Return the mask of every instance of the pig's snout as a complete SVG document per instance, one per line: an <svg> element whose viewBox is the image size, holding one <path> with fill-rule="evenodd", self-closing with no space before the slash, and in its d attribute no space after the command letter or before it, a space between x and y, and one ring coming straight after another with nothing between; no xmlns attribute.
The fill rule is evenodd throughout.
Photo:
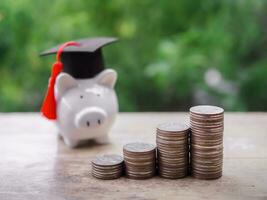
<svg viewBox="0 0 267 200"><path fill-rule="evenodd" d="M75 121L75 125L79 128L87 128L100 126L105 123L106 117L107 119L107 114L103 109L96 107L91 107L83 110L76 114Z"/></svg>

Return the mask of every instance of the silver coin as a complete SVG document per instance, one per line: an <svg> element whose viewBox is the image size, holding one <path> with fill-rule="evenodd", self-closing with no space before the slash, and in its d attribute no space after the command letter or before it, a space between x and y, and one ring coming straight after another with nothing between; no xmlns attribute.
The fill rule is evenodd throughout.
<svg viewBox="0 0 267 200"><path fill-rule="evenodd" d="M123 163L123 159L122 156L114 154L108 154L104 155L100 155L95 157L92 161L93 164L101 166L111 166L118 165Z"/></svg>
<svg viewBox="0 0 267 200"><path fill-rule="evenodd" d="M190 112L195 113L193 114L206 115L219 115L223 113L224 113L224 109L221 108L216 106L205 105L201 105L199 106L195 106L190 108Z"/></svg>
<svg viewBox="0 0 267 200"><path fill-rule="evenodd" d="M143 153L147 152L154 151L156 147L152 144L139 142L134 142L136 143L130 143L123 146L123 149L128 152L137 153Z"/></svg>
<svg viewBox="0 0 267 200"><path fill-rule="evenodd" d="M159 125L157 128L157 129L161 131L172 132L183 132L189 130L189 126L185 124L174 122L167 122L169 123L164 123Z"/></svg>

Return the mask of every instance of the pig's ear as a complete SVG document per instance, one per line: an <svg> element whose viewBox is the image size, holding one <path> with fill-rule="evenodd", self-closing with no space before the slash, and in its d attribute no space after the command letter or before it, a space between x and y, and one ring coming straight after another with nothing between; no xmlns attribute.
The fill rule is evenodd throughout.
<svg viewBox="0 0 267 200"><path fill-rule="evenodd" d="M114 87L117 79L117 72L115 70L111 69L107 69L105 70L99 74L96 78L96 82L99 84L112 88Z"/></svg>
<svg viewBox="0 0 267 200"><path fill-rule="evenodd" d="M57 99L63 95L65 91L66 92L69 88L70 89L74 87L77 87L78 85L77 81L70 75L66 73L60 73L56 79L55 90L55 95Z"/></svg>

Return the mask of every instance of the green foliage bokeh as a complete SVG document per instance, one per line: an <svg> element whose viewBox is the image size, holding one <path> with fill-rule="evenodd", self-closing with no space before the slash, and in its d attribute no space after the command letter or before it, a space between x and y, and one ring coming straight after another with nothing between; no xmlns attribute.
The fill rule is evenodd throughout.
<svg viewBox="0 0 267 200"><path fill-rule="evenodd" d="M119 99L121 111L170 111L187 110L191 105L205 103L218 105L232 111L267 110L267 1L261 0L206 0L202 1L186 0L173 1L159 0L130 1L118 0L109 1L105 0L98 1L76 0L47 0L43 1L33 0L1 0L0 7L0 111L38 111L40 107L47 85L51 65L55 57L41 58L38 55L41 51L63 42L80 38L100 36L114 36L120 38L120 42L105 48L104 52L107 65L117 70L119 77L116 88Z"/></svg>

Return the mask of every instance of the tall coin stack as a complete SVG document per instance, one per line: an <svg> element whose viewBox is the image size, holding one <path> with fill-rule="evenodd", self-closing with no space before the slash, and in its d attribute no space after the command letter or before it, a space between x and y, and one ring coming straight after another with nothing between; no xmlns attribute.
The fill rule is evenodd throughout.
<svg viewBox="0 0 267 200"><path fill-rule="evenodd" d="M221 107L201 105L203 106L190 107L191 140L191 155L191 171L192 175L196 178L203 179L214 179L218 178L222 176L223 156L223 141L224 119L224 111Z"/></svg>
<svg viewBox="0 0 267 200"><path fill-rule="evenodd" d="M188 125L177 123L166 123L158 126L157 130L156 141L157 145L158 161L158 166L159 174L161 177L173 179L181 178L186 176L188 171L189 153L188 135L190 130Z"/></svg>
<svg viewBox="0 0 267 200"><path fill-rule="evenodd" d="M124 159L125 165L125 172L127 177L133 179L145 179L153 177L155 173L156 169L156 148L154 145L150 144L137 142L138 143L131 143L124 145L123 150Z"/></svg>

